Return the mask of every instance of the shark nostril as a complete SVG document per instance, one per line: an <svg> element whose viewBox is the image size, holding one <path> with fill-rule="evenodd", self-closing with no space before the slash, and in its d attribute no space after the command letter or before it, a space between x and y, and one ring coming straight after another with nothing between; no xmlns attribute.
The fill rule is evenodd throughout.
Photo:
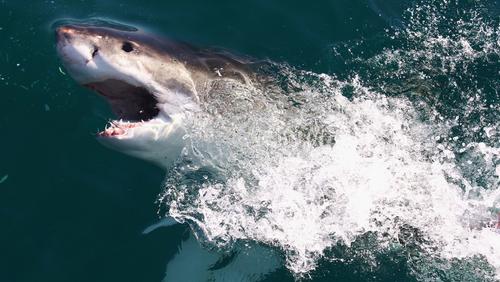
<svg viewBox="0 0 500 282"><path fill-rule="evenodd" d="M94 46L94 49L92 53L92 58L93 58L97 55L98 51L98 47L96 46Z"/></svg>

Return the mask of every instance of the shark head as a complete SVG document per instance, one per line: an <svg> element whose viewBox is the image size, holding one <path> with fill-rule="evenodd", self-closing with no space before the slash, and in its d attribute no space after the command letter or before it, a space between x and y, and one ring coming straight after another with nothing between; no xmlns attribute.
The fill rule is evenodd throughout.
<svg viewBox="0 0 500 282"><path fill-rule="evenodd" d="M182 124L186 114L198 110L198 97L192 72L185 63L189 47L179 43L154 37L135 30L129 30L103 26L70 24L56 27L57 48L58 53L67 71L78 83L97 92L107 100L117 118L109 122L104 130L98 133L98 140L106 146L123 152L130 155L151 161L162 166L167 166L178 157L184 145L183 140L184 133Z"/></svg>

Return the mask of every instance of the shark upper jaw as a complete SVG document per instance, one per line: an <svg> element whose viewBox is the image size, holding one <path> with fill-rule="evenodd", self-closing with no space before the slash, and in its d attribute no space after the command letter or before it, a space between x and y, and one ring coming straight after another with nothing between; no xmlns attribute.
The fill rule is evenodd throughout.
<svg viewBox="0 0 500 282"><path fill-rule="evenodd" d="M150 90L137 79L123 73L116 69L108 62L100 56L98 47L92 45L85 42L78 42L79 31L77 27L69 26L61 26L56 29L57 47L58 52L67 70L75 80L84 86L98 93L107 100L117 118L116 120L110 120L103 130L97 133L99 139L109 138L112 139L122 139L135 137L134 131L141 127L148 127L151 120L156 124L163 123L169 123L171 119L168 114L160 111L161 106L156 96L152 94Z"/></svg>

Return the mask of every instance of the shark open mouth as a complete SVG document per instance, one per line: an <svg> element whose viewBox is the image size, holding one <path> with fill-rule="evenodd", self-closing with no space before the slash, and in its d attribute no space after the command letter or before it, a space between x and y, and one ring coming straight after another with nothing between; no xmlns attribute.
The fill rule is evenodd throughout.
<svg viewBox="0 0 500 282"><path fill-rule="evenodd" d="M117 117L117 120L111 121L104 130L97 135L106 137L124 135L128 129L136 127L158 116L159 110L157 106L158 102L153 94L150 93L146 88L132 85L122 81L114 79L109 79L104 81L88 83L83 85L97 92L107 100L110 105L113 112Z"/></svg>

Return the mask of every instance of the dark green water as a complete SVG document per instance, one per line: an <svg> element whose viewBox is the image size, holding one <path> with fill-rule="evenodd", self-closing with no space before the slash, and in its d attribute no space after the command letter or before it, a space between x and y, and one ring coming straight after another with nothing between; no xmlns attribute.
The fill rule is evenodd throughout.
<svg viewBox="0 0 500 282"><path fill-rule="evenodd" d="M165 172L149 164L107 149L97 143L93 135L111 115L104 102L59 71L61 65L55 50L52 22L66 18L86 19L95 17L113 19L202 46L219 46L258 58L266 58L312 72L333 74L342 80L358 75L368 85L390 96L405 95L409 97L427 95L425 100L446 119L458 118L465 123L451 131L459 140L452 147L463 142L484 142L493 148L499 148L498 134L488 139L482 132L484 127L498 127L498 115L500 69L498 47L498 1L458 1L447 7L447 18L466 22L462 27L426 18L412 20L404 11L416 4L410 1L343 0L333 1L149 1L36 1L30 2L3 0L0 4L0 129L2 133L0 152L0 222L0 281L161 281L168 261L176 250L187 227L177 226L142 235L142 230L157 220L158 198ZM380 254L377 265L369 268L352 250L340 247L331 251L334 255L351 261L322 261L310 277L314 281L405 281L422 280L416 273L435 272L427 278L436 281L484 281L493 279L494 269L481 260L450 261L444 269L433 265L418 272L406 258L413 250L403 250ZM483 50L489 42L494 46L484 56L457 62L450 70L447 58L460 58L463 49L428 47L425 43L432 36L452 37L459 34L472 40L474 50ZM495 154L494 165L477 174L465 168L463 174L484 190L498 189L498 177L494 172L499 160ZM383 50L399 50L404 67L384 63ZM481 25L492 28L493 35L474 39L465 33ZM293 275L283 268L269 277L266 281L293 281ZM397 32L407 28L424 33L420 39ZM426 1L433 11L441 11L440 1ZM477 92L480 97L477 104L466 103ZM473 19L465 11L476 11L482 17Z"/></svg>

